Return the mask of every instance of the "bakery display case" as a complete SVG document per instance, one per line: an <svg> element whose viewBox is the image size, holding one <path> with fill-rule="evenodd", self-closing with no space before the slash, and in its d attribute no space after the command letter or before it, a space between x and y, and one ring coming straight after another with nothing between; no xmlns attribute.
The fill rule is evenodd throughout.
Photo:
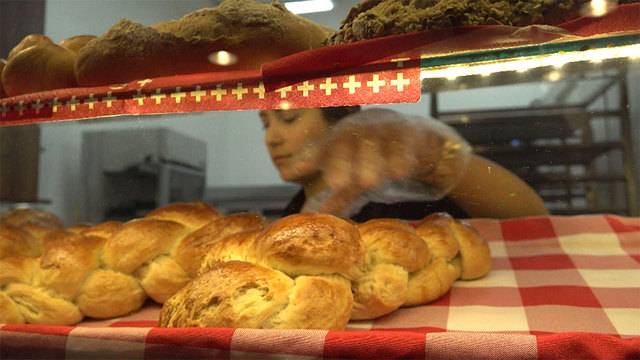
<svg viewBox="0 0 640 360"><path fill-rule="evenodd" d="M0 2L1 85L0 98L0 358L308 358L640 358L640 112L640 4L636 1L397 1L393 0L268 2L254 0L125 2L28 0L29 6ZM284 114L301 109L347 109L349 120L414 126L399 139L389 137L387 150L422 148L420 155L434 167L417 181L389 181L350 200L360 207L349 215L319 211L323 193L308 200L290 215L293 204L308 190L304 182L288 179L284 160L270 153L269 111ZM524 204L525 215L499 216L509 205L498 201L493 212L473 212L474 207L444 205L452 211L417 217L406 216L425 202L455 201L462 173L490 179L502 169L513 174L535 193L546 211L536 214L534 202ZM388 203L391 196L398 215L363 221L352 215L374 203ZM345 122L327 128L350 130L356 148L370 146L361 159L376 162L364 128ZM479 171L471 165L473 156L491 161ZM65 24L61 17L79 18L78 24ZM312 2L324 11L305 13ZM17 22L20 15L35 19L31 22Z"/></svg>

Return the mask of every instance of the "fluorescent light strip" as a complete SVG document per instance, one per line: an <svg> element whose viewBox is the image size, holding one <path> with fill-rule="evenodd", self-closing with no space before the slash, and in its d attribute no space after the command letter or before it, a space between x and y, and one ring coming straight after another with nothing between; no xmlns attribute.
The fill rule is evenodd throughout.
<svg viewBox="0 0 640 360"><path fill-rule="evenodd" d="M488 76L494 73L511 71L524 72L534 68L552 66L558 69L569 63L576 62L589 61L593 63L599 63L605 60L619 58L640 59L640 45L631 45L612 48L595 49L570 53L562 53L536 57L470 65L461 65L421 70L421 79L434 78L444 78L452 80L458 77L476 75Z"/></svg>
<svg viewBox="0 0 640 360"><path fill-rule="evenodd" d="M311 13L324 12L331 11L334 7L334 3L330 0L307 0L303 1L297 1L287 2L283 5L291 12L295 14L304 14Z"/></svg>

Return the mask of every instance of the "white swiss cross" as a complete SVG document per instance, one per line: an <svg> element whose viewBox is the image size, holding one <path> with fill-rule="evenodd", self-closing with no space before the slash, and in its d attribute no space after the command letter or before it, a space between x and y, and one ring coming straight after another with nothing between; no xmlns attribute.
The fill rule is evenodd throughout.
<svg viewBox="0 0 640 360"><path fill-rule="evenodd" d="M166 94L162 93L160 88L156 88L155 93L150 96L155 102L156 106L157 105L161 104L162 100L162 99L166 98Z"/></svg>
<svg viewBox="0 0 640 360"><path fill-rule="evenodd" d="M374 94L375 93L379 93L381 87L385 86L386 85L386 81L384 80L380 80L378 74L374 74L372 79L371 81L367 81L367 86L372 88Z"/></svg>
<svg viewBox="0 0 640 360"><path fill-rule="evenodd" d="M355 94L356 90L356 89L361 87L361 82L356 81L354 75L350 75L349 77L349 81L344 83L343 84L343 88L348 89L349 89L349 94Z"/></svg>
<svg viewBox="0 0 640 360"><path fill-rule="evenodd" d="M232 94L235 95L237 100L242 100L244 96L244 95L249 93L249 89L248 89L244 87L243 86L242 82L238 82L236 88L234 89L232 89Z"/></svg>
<svg viewBox="0 0 640 360"><path fill-rule="evenodd" d="M39 114L41 109L44 107L44 104L42 104L40 99L39 98L36 102L31 105L32 107L32 109L34 109L36 114Z"/></svg>
<svg viewBox="0 0 640 360"><path fill-rule="evenodd" d="M195 98L196 103L200 103L202 98L202 97L206 96L206 91L202 91L201 88L201 86L196 86L196 89L190 93L191 96Z"/></svg>
<svg viewBox="0 0 640 360"><path fill-rule="evenodd" d="M52 107L52 111L53 113L57 113L58 112L58 108L63 105L63 104L58 101L59 98L57 97L55 97L51 103Z"/></svg>
<svg viewBox="0 0 640 360"><path fill-rule="evenodd" d="M254 94L257 94L259 99L264 99L265 97L265 90L264 83L261 81L258 86L259 87L254 87L252 91L253 91Z"/></svg>
<svg viewBox="0 0 640 360"><path fill-rule="evenodd" d="M77 107L80 103L77 99L76 96L72 96L72 97L67 103L68 106L70 107L71 111L76 111Z"/></svg>
<svg viewBox="0 0 640 360"><path fill-rule="evenodd" d="M144 95L140 89L138 89L136 95L133 96L133 99L137 101L139 106L140 106L144 105L144 101L146 97L146 95Z"/></svg>
<svg viewBox="0 0 640 360"><path fill-rule="evenodd" d="M404 76L402 72L398 72L396 79L391 80L391 84L392 86L396 86L398 92L403 92L404 90L404 86L409 86L410 84L410 79L404 79Z"/></svg>
<svg viewBox="0 0 640 360"><path fill-rule="evenodd" d="M90 110L93 110L94 108L94 104L97 102L95 98L93 93L91 93L87 99L83 102L87 105Z"/></svg>
<svg viewBox="0 0 640 360"><path fill-rule="evenodd" d="M143 79L145 80L140 80L136 82L138 83L140 88L144 87L147 84L152 82L152 80L150 79Z"/></svg>
<svg viewBox="0 0 640 360"><path fill-rule="evenodd" d="M22 116L24 112L25 108L24 103L24 101L20 101L16 107L16 111L17 109L18 111L19 116Z"/></svg>
<svg viewBox="0 0 640 360"><path fill-rule="evenodd" d="M177 104L181 103L182 99L186 97L187 95L187 93L182 91L181 87L176 87L175 92L171 93L170 97L171 96L174 99L176 104Z"/></svg>
<svg viewBox="0 0 640 360"><path fill-rule="evenodd" d="M310 91L312 91L316 88L315 87L314 85L309 83L309 81L304 81L302 85L297 86L297 90L302 92L303 97L308 97Z"/></svg>
<svg viewBox="0 0 640 360"><path fill-rule="evenodd" d="M212 96L215 96L216 100L217 101L221 101L223 96L227 95L227 90L222 87L222 85L217 85L215 90L211 90L211 92L210 92Z"/></svg>
<svg viewBox="0 0 640 360"><path fill-rule="evenodd" d="M112 96L112 92L110 90L108 93L107 91L107 96L102 98L102 102L106 103L107 108L111 108L112 106L112 101L113 103L116 99L117 101L117 97Z"/></svg>
<svg viewBox="0 0 640 360"><path fill-rule="evenodd" d="M331 77L327 77L324 82L319 85L320 89L325 91L325 95L329 96L332 94L332 90L336 89L338 88L338 84L333 82Z"/></svg>
<svg viewBox="0 0 640 360"><path fill-rule="evenodd" d="M287 97L287 93L293 91L293 87L292 86L288 86L276 90L276 92L280 93L280 98L284 99L285 98Z"/></svg>

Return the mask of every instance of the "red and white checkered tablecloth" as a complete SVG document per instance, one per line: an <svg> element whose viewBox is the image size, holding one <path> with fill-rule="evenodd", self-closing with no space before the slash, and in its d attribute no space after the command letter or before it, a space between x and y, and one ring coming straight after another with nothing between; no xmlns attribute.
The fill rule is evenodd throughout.
<svg viewBox="0 0 640 360"><path fill-rule="evenodd" d="M183 359L292 358L301 359L323 358L517 359L640 359L640 219L607 215L568 217L538 217L503 221L480 219L470 221L489 242L494 262L492 272L483 279L467 282L458 281L446 296L429 305L402 309L375 321L351 323L346 331L302 330L264 330L217 328L194 328L168 329L154 327L160 306L150 304L134 315L108 321L87 321L76 326L0 325L0 359L28 358L65 359Z"/></svg>

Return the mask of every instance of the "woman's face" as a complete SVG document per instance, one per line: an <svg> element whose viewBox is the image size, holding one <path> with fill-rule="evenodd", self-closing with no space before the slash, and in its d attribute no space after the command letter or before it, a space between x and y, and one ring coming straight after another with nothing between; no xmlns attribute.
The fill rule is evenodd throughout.
<svg viewBox="0 0 640 360"><path fill-rule="evenodd" d="M278 170L282 179L286 181L302 183L318 175L318 170L311 173L302 173L293 166L293 158L304 150L305 146L324 138L329 126L320 109L295 109L291 110L275 110L261 111L260 115L265 131L265 143L275 166Z"/></svg>

